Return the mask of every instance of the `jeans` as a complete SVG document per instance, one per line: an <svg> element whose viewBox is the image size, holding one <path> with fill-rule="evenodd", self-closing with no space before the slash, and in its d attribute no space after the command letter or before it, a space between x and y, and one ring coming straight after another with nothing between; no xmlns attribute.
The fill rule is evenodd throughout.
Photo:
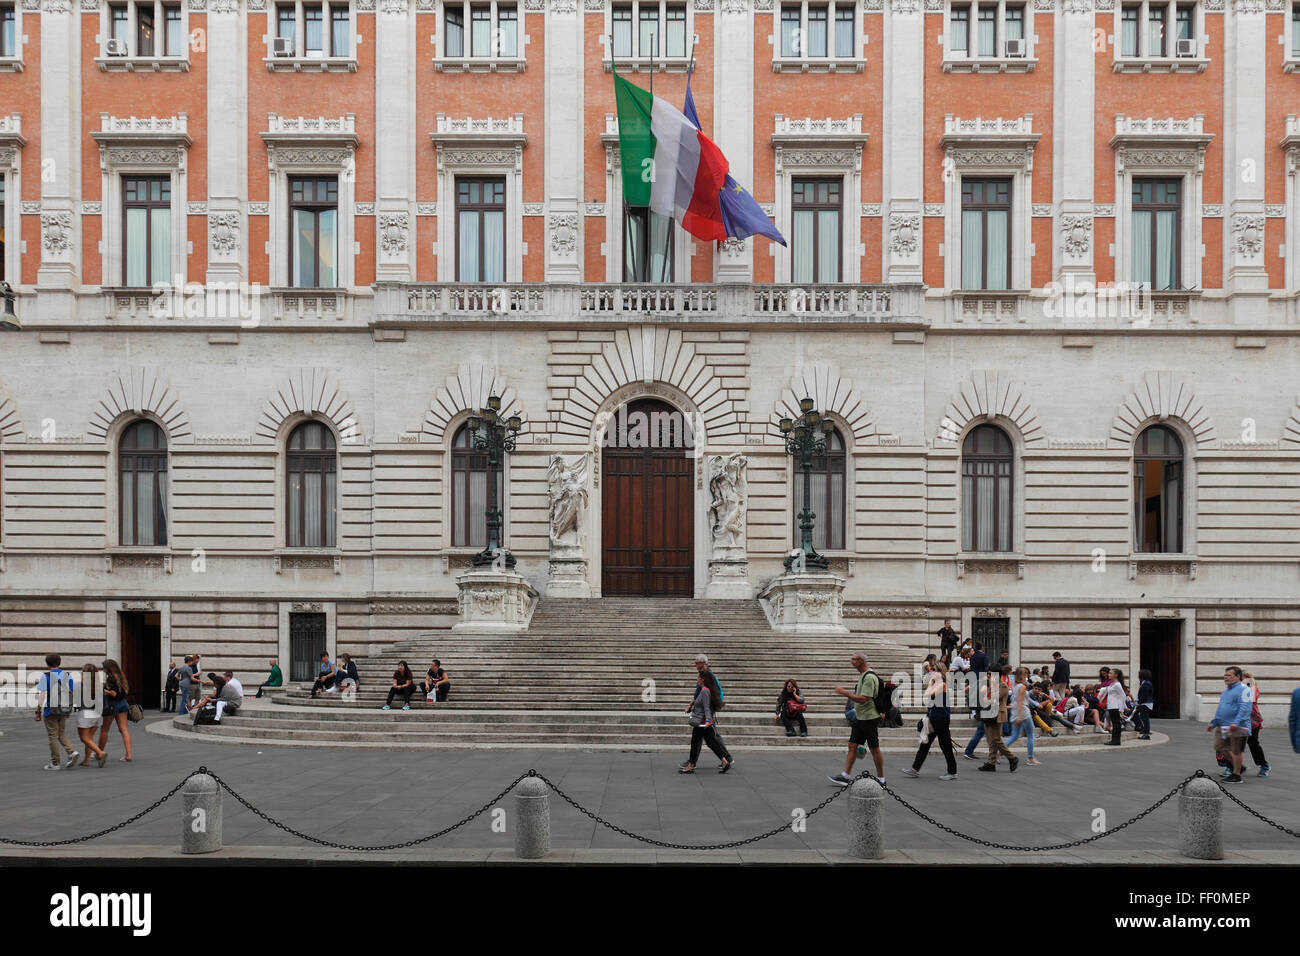
<svg viewBox="0 0 1300 956"><path fill-rule="evenodd" d="M974 757L975 751L980 741L984 738L986 731L986 722L981 720L964 751L967 757Z"/></svg>
<svg viewBox="0 0 1300 956"><path fill-rule="evenodd" d="M1121 741L1121 734L1123 726L1123 719L1122 712L1117 709L1109 709L1108 716L1111 724L1112 732L1111 743L1118 745Z"/></svg>
<svg viewBox="0 0 1300 956"><path fill-rule="evenodd" d="M1133 719L1137 730L1142 735L1150 735L1150 708L1139 704L1135 710Z"/></svg>
<svg viewBox="0 0 1300 956"><path fill-rule="evenodd" d="M807 731L807 727L805 718L802 712L792 716L785 713L780 714L781 721L788 733L794 733L796 722L798 726L798 731L806 735Z"/></svg>
<svg viewBox="0 0 1300 956"><path fill-rule="evenodd" d="M1008 747L1016 742L1023 732L1027 743L1027 755L1030 760L1034 759L1034 723L1032 719L1028 719L1013 724L1013 730L1011 735L1006 741L1006 746Z"/></svg>
<svg viewBox="0 0 1300 956"><path fill-rule="evenodd" d="M693 726L689 762L694 767L698 762L702 744L707 744L711 751L721 760L730 761L731 757L716 731L715 727L711 725L706 727Z"/></svg>
<svg viewBox="0 0 1300 956"><path fill-rule="evenodd" d="M930 716L930 723L931 728L926 741L919 746L913 764L913 770L919 771L927 756L933 742L938 739L941 751L945 759L947 767L947 773L953 775L957 774L957 769L950 732L950 718L946 716Z"/></svg>
<svg viewBox="0 0 1300 956"><path fill-rule="evenodd" d="M185 685L182 685L180 693L177 699L178 713L182 715L186 714L189 710L190 692L190 688Z"/></svg>

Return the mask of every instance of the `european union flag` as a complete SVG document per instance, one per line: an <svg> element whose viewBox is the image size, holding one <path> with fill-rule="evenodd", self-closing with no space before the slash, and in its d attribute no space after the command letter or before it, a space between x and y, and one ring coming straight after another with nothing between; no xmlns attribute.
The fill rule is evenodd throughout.
<svg viewBox="0 0 1300 956"><path fill-rule="evenodd" d="M785 239L751 194L747 191L728 174L719 193L719 198L724 228L728 236L742 239L752 235L763 235L786 246ZM683 114L698 129L702 129L694 103L688 77Z"/></svg>

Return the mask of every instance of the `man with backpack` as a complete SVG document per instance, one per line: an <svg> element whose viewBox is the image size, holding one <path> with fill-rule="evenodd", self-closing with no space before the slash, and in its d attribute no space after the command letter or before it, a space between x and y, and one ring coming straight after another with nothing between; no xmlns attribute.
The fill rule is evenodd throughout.
<svg viewBox="0 0 1300 956"><path fill-rule="evenodd" d="M851 656L851 664L860 673L853 692L837 685L834 689L836 693L851 700L855 706L848 752L843 772L827 777L831 782L845 788L853 783L852 770L857 757L870 751L876 771L875 778L880 785L885 786L883 771L883 756L879 747L878 729L883 708L888 708L890 701L877 699L883 694L887 697L888 693L878 675L869 669L865 655L859 651Z"/></svg>
<svg viewBox="0 0 1300 956"><path fill-rule="evenodd" d="M710 668L709 658L703 654L697 654L694 659L694 664L698 673L703 677L705 686L710 689L710 705L715 718L718 711L725 707L725 696L719 680ZM722 752L727 752L720 733L717 728L716 719L712 725L713 734ZM724 766L729 770L733 760L728 758Z"/></svg>
<svg viewBox="0 0 1300 956"><path fill-rule="evenodd" d="M38 680L37 687L36 722L44 721L52 760L42 769L55 770L72 768L80 754L69 742L66 735L67 718L76 710L74 696L75 684L72 676L61 669L61 655L49 654L44 658L48 669ZM60 762L60 745L67 754L66 764Z"/></svg>

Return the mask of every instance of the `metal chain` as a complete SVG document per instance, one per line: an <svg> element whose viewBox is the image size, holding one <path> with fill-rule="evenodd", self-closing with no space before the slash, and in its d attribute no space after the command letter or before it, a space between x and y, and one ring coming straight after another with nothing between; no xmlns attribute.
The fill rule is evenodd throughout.
<svg viewBox="0 0 1300 956"><path fill-rule="evenodd" d="M88 835L64 840L52 841L23 841L0 838L0 844L30 847L49 847L64 846L89 841L116 831L137 821L155 810L179 791L192 774L188 774L178 784L148 807L125 820L115 825Z"/></svg>
<svg viewBox="0 0 1300 956"><path fill-rule="evenodd" d="M491 808L511 792L519 782L535 773L531 770L519 776L497 795L473 812L454 824L420 838L400 843L368 846L338 843L306 834L276 820L247 801L216 774L201 767L200 773L207 773L242 806L271 825L303 840L325 847L354 851L384 851L413 847L439 838L467 824Z"/></svg>
<svg viewBox="0 0 1300 956"><path fill-rule="evenodd" d="M1240 800L1219 780L1213 780L1226 797L1248 813L1265 823L1293 837L1300 838L1300 832L1288 828L1267 818L1257 811Z"/></svg>
<svg viewBox="0 0 1300 956"><path fill-rule="evenodd" d="M601 825L613 831L640 842L662 848L672 849L705 850L730 849L754 843L790 829L795 821L791 821L771 830L743 839L724 843L710 844L676 844L658 840L634 833L605 819L582 806L544 775L530 771L530 776L537 776L561 798L579 812ZM805 819L820 811L850 789L844 786L806 813ZM865 779L869 775L864 771L856 779Z"/></svg>
<svg viewBox="0 0 1300 956"><path fill-rule="evenodd" d="M1097 841L1126 828L1159 808L1181 790L1193 779L1207 776L1203 770L1198 770L1186 778L1150 807L1121 824L1090 837L1066 843L1033 846L1005 844L966 835L944 824L913 806L886 785L882 789L907 809L932 825L966 841L990 848L1015 851L1037 852L1067 849Z"/></svg>

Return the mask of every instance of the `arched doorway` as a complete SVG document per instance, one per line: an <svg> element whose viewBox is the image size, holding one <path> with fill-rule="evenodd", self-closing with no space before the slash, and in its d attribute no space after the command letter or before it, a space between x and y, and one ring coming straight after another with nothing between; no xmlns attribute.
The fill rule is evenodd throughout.
<svg viewBox="0 0 1300 956"><path fill-rule="evenodd" d="M689 455L693 440L686 417L671 405L657 399L638 399L621 406L608 423L602 450L602 595L689 596L693 595L694 521L693 459Z"/></svg>

